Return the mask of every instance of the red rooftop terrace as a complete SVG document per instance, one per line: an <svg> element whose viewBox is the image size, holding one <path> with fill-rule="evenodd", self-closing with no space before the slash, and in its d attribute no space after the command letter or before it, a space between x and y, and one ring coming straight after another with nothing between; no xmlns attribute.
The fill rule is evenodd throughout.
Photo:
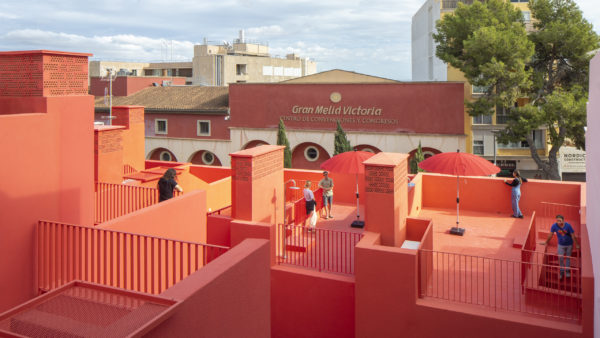
<svg viewBox="0 0 600 338"><path fill-rule="evenodd" d="M456 177L433 174L408 175L407 154L379 153L364 162L366 174L359 176L360 214L365 223L364 229L349 227L356 218L355 175L335 174L333 219L319 218L315 232L303 226L306 216L301 187L309 180L319 203L321 172L283 168L283 147L265 145L230 154L232 168L193 165L188 163L148 161L144 158L144 107L135 106L114 107L115 120L112 127L93 127L93 97L87 94L87 54L48 51L0 52L0 142L9 165L1 166L0 207L0 313L0 336L82 336L331 337L504 337L508 336L593 337L594 327L594 278L590 234L586 217L586 184L532 180L522 187L524 219L510 218L510 191L500 178L460 177L460 225L467 230L462 238L447 233L456 220ZM548 247L542 245L556 214L562 214L574 228L582 247L571 256L570 277L560 279L555 237ZM156 183L167 168L174 168L185 192L158 204Z"/></svg>

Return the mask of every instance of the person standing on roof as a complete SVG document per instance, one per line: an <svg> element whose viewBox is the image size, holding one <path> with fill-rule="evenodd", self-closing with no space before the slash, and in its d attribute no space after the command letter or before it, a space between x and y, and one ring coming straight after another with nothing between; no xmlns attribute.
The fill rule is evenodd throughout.
<svg viewBox="0 0 600 338"><path fill-rule="evenodd" d="M311 189L311 181L307 180L304 188L303 193L305 199L307 219L305 221L305 227L307 222L307 220L310 227L308 231L316 229L317 216L315 212L316 203L313 191Z"/></svg>
<svg viewBox="0 0 600 338"><path fill-rule="evenodd" d="M551 227L550 232L546 240L546 241L539 243L542 245L547 245L555 232L557 236L558 244L557 253L559 257L560 272L559 279L562 279L566 271L566 276L567 278L571 277L570 264L570 259L574 242L578 250L580 246L574 234L574 230L569 223L564 222L564 216L560 215L556 215L556 222ZM566 265L565 262L565 256L566 258Z"/></svg>
<svg viewBox="0 0 600 338"><path fill-rule="evenodd" d="M161 202L172 198L174 189L178 190L179 192L183 192L183 189L180 187L175 179L176 173L175 169L169 168L159 180L157 186L159 193L159 202Z"/></svg>
<svg viewBox="0 0 600 338"><path fill-rule="evenodd" d="M520 188L523 182L528 182L526 178L521 177L519 170L515 169L513 172L513 181L509 184L507 180L504 180L504 183L512 187L511 190L511 198L513 214L511 217L518 218L523 218L523 215L519 207L519 201L521 196L521 192Z"/></svg>
<svg viewBox="0 0 600 338"><path fill-rule="evenodd" d="M333 190L334 184L332 179L328 177L328 171L324 171L323 174L324 178L319 182L318 186L323 189L323 202L324 208L326 213L325 218L334 218L331 214L331 206L333 198Z"/></svg>

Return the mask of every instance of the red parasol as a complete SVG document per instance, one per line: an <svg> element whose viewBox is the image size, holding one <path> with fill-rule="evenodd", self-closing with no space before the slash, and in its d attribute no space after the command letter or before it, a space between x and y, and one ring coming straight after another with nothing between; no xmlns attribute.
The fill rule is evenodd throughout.
<svg viewBox="0 0 600 338"><path fill-rule="evenodd" d="M357 209L357 221L360 217L359 212L359 198L358 175L364 173L364 167L363 162L376 154L364 151L349 151L334 156L321 164L319 168L335 173L339 173L356 174L356 187Z"/></svg>
<svg viewBox="0 0 600 338"><path fill-rule="evenodd" d="M458 149L457 152L450 152L437 154L419 163L419 167L429 172L453 175L457 175L457 227L452 229L451 232L458 231L460 235L465 230L458 228L459 220L459 176L487 176L495 174L499 172L500 168L483 158L476 155L460 152Z"/></svg>

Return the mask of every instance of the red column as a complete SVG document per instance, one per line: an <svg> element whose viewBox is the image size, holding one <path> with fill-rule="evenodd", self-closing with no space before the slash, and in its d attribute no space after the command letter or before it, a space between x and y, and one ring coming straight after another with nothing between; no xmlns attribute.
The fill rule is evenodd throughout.
<svg viewBox="0 0 600 338"><path fill-rule="evenodd" d="M385 153L381 152L364 162L365 170L366 201L365 206L365 230L381 234L381 244L389 246L401 246L406 237L406 228L405 221L408 213L407 194L407 170L408 154Z"/></svg>

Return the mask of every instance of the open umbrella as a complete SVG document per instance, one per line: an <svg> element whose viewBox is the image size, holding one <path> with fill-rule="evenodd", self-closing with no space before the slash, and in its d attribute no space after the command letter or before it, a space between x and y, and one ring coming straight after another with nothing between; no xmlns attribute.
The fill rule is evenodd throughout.
<svg viewBox="0 0 600 338"><path fill-rule="evenodd" d="M457 175L457 213L456 226L451 229L450 233L462 235L465 229L459 228L459 176L487 176L495 174L499 172L500 168L483 158L469 153L461 153L459 149L457 152L450 152L437 154L419 163L419 167L429 172L453 175Z"/></svg>
<svg viewBox="0 0 600 338"><path fill-rule="evenodd" d="M356 176L357 221L353 222L353 226L364 226L364 223L359 221L360 217L359 210L359 197L358 174L364 174L364 167L363 162L374 155L374 153L363 151L349 151L334 156L321 164L319 168L334 173L338 173L355 174Z"/></svg>

